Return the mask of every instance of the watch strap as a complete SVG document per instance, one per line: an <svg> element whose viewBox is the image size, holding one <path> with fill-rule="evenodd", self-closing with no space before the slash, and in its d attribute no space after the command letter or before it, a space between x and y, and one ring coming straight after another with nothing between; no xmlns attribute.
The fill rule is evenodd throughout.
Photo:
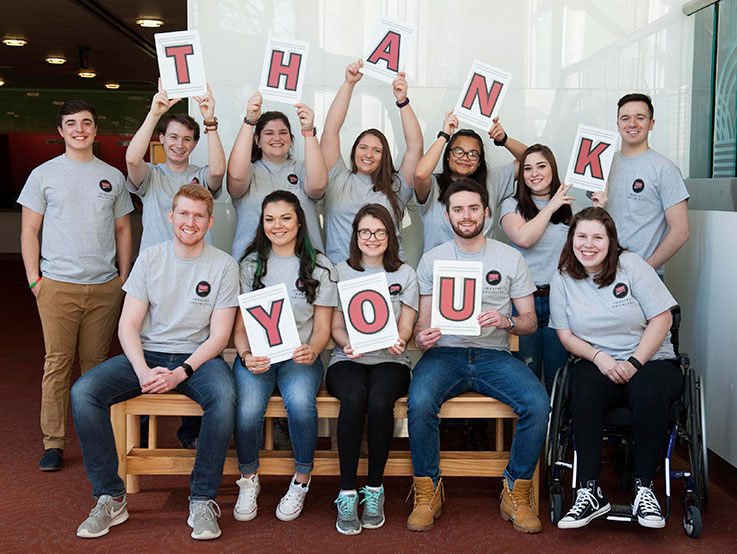
<svg viewBox="0 0 737 554"><path fill-rule="evenodd" d="M643 365L642 363L633 356L630 356L627 360L630 364L634 366L638 371L642 369Z"/></svg>
<svg viewBox="0 0 737 554"><path fill-rule="evenodd" d="M187 378L191 377L194 372L194 370L191 365L185 362L184 362L179 365L184 369L184 370L187 376Z"/></svg>

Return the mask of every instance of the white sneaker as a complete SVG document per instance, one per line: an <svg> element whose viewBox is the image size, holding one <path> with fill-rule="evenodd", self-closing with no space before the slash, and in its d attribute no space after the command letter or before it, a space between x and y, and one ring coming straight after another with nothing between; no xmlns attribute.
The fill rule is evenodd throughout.
<svg viewBox="0 0 737 554"><path fill-rule="evenodd" d="M290 521L296 519L300 515L303 508L305 497L309 489L309 485L311 481L311 476L306 485L296 483L296 473L291 481L287 491L280 501L276 509L276 517L282 521Z"/></svg>
<svg viewBox="0 0 737 554"><path fill-rule="evenodd" d="M242 477L236 482L240 489L238 499L233 511L234 518L239 521L249 521L256 517L257 513L257 498L260 491L259 475L255 474L248 478Z"/></svg>

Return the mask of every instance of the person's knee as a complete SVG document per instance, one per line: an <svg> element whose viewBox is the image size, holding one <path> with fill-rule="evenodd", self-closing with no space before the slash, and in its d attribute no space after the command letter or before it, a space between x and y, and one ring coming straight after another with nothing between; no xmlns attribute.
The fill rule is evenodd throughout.
<svg viewBox="0 0 737 554"><path fill-rule="evenodd" d="M290 416L299 418L300 419L313 417L316 413L316 398L311 394L303 392L297 392L293 391L290 395L283 397L284 405L286 410Z"/></svg>
<svg viewBox="0 0 737 554"><path fill-rule="evenodd" d="M523 412L532 420L538 424L547 425L547 421L550 408L549 399L543 387L541 386L532 389L533 392L526 397L524 403L521 407Z"/></svg>
<svg viewBox="0 0 737 554"><path fill-rule="evenodd" d="M389 415L393 416L393 411L395 402L392 398L385 394L374 394L368 399L367 410L369 417L375 416L379 417Z"/></svg>

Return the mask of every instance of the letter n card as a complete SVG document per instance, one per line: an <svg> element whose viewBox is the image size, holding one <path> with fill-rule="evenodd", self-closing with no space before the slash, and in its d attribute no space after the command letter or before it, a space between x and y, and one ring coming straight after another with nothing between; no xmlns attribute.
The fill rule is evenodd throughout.
<svg viewBox="0 0 737 554"><path fill-rule="evenodd" d="M615 132L579 124L565 179L565 184L571 184L577 188L594 192L601 191L605 189L619 135Z"/></svg>
<svg viewBox="0 0 737 554"><path fill-rule="evenodd" d="M471 67L454 111L457 117L462 121L485 132L489 131L492 126L492 120L498 113L512 77L511 73L479 61L475 60Z"/></svg>
<svg viewBox="0 0 737 554"><path fill-rule="evenodd" d="M389 292L385 273L381 272L370 276L356 278L339 282L338 287L339 294L351 346L355 352L360 354L390 347L396 343L399 337L394 313Z"/></svg>
<svg viewBox="0 0 737 554"><path fill-rule="evenodd" d="M417 32L417 27L386 17L382 17L378 21L364 57L364 66L360 71L365 74L390 84L396 78L398 73L405 70L406 62Z"/></svg>
<svg viewBox="0 0 737 554"><path fill-rule="evenodd" d="M481 312L482 298L482 284L483 262L467 262L447 260L436 260L434 263L431 326L439 328L443 334L477 336L481 335L481 328L478 322L478 316Z"/></svg>
<svg viewBox="0 0 737 554"><path fill-rule="evenodd" d="M266 47L259 89L265 99L277 102L293 104L301 102L302 93L305 76L309 46L309 42L276 38L269 36Z"/></svg>
<svg viewBox="0 0 737 554"><path fill-rule="evenodd" d="M203 53L201 49L199 31L194 30L163 33L155 33L155 39L157 58L162 86L170 99L203 95L207 92Z"/></svg>
<svg viewBox="0 0 737 554"><path fill-rule="evenodd" d="M294 352L301 344L299 335L285 284L281 284L238 295L240 308L252 354L256 356L268 356L272 364L292 358Z"/></svg>

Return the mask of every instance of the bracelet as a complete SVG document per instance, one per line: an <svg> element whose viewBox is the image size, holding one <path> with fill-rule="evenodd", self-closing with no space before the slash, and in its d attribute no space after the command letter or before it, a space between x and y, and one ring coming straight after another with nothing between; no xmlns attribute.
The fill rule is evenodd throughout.
<svg viewBox="0 0 737 554"><path fill-rule="evenodd" d="M441 130L442 131L439 131L436 138L443 138L447 141L445 142L449 142L451 137L450 136L449 134Z"/></svg>
<svg viewBox="0 0 737 554"><path fill-rule="evenodd" d="M638 371L642 369L643 365L642 363L633 356L630 356L627 360L630 364L634 366Z"/></svg>
<svg viewBox="0 0 737 554"><path fill-rule="evenodd" d="M395 103L398 108L401 108L409 104L410 103L410 99L408 97L402 102L396 101Z"/></svg>
<svg viewBox="0 0 737 554"><path fill-rule="evenodd" d="M42 277L43 276L39 276L34 282L29 285L29 289L31 289L33 288L41 281Z"/></svg>
<svg viewBox="0 0 737 554"><path fill-rule="evenodd" d="M258 117L256 121L250 121L252 120L248 119L248 116L246 115L243 120L243 123L252 126L256 126L258 121Z"/></svg>
<svg viewBox="0 0 737 554"><path fill-rule="evenodd" d="M243 353L239 355L241 362L244 368L246 368L246 357L252 352L248 351L244 351Z"/></svg>
<svg viewBox="0 0 737 554"><path fill-rule="evenodd" d="M503 146L506 144L508 137L508 136L505 131L505 134L503 138L499 141L495 139L493 141L496 146Z"/></svg>
<svg viewBox="0 0 737 554"><path fill-rule="evenodd" d="M203 124L205 128L204 133L206 134L210 131L217 131L218 127L218 121L216 116L213 121L209 121L205 120L204 119Z"/></svg>
<svg viewBox="0 0 737 554"><path fill-rule="evenodd" d="M595 358L602 352L599 350L597 350L593 357L591 361L593 363L595 363Z"/></svg>
<svg viewBox="0 0 737 554"><path fill-rule="evenodd" d="M302 136L307 137L316 137L316 127L312 127L314 128L310 131L301 131Z"/></svg>

